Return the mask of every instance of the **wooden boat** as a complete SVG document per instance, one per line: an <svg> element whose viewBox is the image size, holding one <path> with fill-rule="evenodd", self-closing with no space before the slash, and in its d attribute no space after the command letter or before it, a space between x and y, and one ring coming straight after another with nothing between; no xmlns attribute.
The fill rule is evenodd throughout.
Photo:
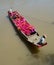
<svg viewBox="0 0 54 65"><path fill-rule="evenodd" d="M35 30L34 26L33 26L28 22L27 21L25 18L16 11L12 11L11 8L8 12L8 15L14 25L15 25L18 30L19 32L20 30L20 32L26 40L27 41L31 43L32 44L36 45L37 47L41 47L47 44L46 42L44 45L41 45L37 44L40 39L40 37L36 30Z"/></svg>

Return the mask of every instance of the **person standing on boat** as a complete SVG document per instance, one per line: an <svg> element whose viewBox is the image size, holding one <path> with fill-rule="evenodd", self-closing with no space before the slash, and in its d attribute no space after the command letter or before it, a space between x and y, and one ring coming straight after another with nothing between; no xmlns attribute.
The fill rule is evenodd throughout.
<svg viewBox="0 0 54 65"><path fill-rule="evenodd" d="M12 16L12 12L13 12L11 8L8 12L10 16Z"/></svg>
<svg viewBox="0 0 54 65"><path fill-rule="evenodd" d="M11 10L13 9L8 10L10 11L10 13L14 12Z"/></svg>
<svg viewBox="0 0 54 65"><path fill-rule="evenodd" d="M44 40L48 37L44 34L40 39L38 43L36 44L42 45L42 46L47 44L48 43Z"/></svg>

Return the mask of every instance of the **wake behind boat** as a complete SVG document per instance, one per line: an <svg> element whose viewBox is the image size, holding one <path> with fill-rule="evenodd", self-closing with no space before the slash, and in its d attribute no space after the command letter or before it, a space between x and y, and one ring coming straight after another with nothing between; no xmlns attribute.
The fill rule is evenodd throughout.
<svg viewBox="0 0 54 65"><path fill-rule="evenodd" d="M41 37L39 35L36 30L34 26L33 26L28 22L27 21L25 18L16 11L12 11L12 10L11 8L8 12L8 15L11 20L18 30L19 32L20 30L20 32L23 36L23 38L24 36L26 40L31 43L37 46L37 47L41 47L45 45L48 43L46 42L45 41L43 45L38 43L41 43L39 42Z"/></svg>

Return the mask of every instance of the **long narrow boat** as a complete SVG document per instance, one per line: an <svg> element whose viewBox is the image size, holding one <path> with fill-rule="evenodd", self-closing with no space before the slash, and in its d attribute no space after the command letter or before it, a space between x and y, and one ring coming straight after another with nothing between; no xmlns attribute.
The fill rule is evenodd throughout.
<svg viewBox="0 0 54 65"><path fill-rule="evenodd" d="M12 11L11 8L8 12L8 15L12 22L16 27L18 30L19 32L20 30L20 32L26 40L27 41L37 46L37 47L41 47L47 44L46 42L44 45L41 45L37 44L40 39L40 37L35 28L33 27L35 26L33 26L28 22L27 21L23 16L16 11Z"/></svg>

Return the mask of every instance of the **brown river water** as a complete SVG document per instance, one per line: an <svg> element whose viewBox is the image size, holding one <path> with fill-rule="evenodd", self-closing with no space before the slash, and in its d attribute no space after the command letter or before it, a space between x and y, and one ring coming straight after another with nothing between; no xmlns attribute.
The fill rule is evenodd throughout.
<svg viewBox="0 0 54 65"><path fill-rule="evenodd" d="M54 65L54 47L53 49L54 45L54 0L0 0L0 65ZM20 12L20 14L21 14L26 18L28 22L34 26L35 26L35 27L39 33L41 35L45 34L47 35L47 39L46 39L48 43L49 44L43 47L38 49L22 39L20 36L21 35L18 35L10 21L8 17L7 18L8 14L7 12L10 8L13 8L11 9L16 10Z"/></svg>

